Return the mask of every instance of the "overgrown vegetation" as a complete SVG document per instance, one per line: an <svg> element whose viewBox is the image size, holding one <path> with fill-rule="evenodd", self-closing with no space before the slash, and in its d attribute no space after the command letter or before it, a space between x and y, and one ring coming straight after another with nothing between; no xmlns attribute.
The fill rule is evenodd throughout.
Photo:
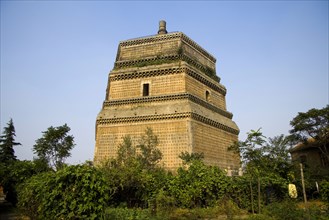
<svg viewBox="0 0 329 220"><path fill-rule="evenodd" d="M18 195L18 205L23 213L33 219L100 219L103 215L104 210L114 191L114 187L112 186L106 181L105 176L100 170L87 164L81 165L67 166L55 172L51 171L38 174L29 179L19 186Z"/></svg>
<svg viewBox="0 0 329 220"><path fill-rule="evenodd" d="M273 138L266 138L260 130L251 130L246 139L235 144L229 149L241 155L244 172L243 176L227 176L226 172L216 167L208 166L203 163L203 154L183 152L179 156L183 161L182 166L173 173L163 169L160 163L162 155L158 148L158 139L151 129L147 129L137 142L133 142L130 136L125 136L118 147L117 158L105 161L99 166L93 166L92 162L88 162L78 165L65 165L64 160L74 145L72 136L68 134L70 128L66 125L50 129L45 132L42 138L35 141L41 153L51 151L52 156L64 151L63 157L52 157L41 154L33 161L18 161L14 155L14 146L19 145L14 141L15 131L11 120L3 133L10 134L1 136L1 143L13 143L9 145L0 145L0 158L13 158L0 161L0 179L8 200L18 207L23 214L33 219L176 219L217 219L222 217L233 219L243 216L248 219L329 219L329 181L326 176L319 180L319 192L315 187L313 174L305 172L306 191L309 200L319 195L317 199L306 204L302 202L302 191L300 175L300 170L293 165L289 155L292 138L281 135ZM293 199L288 197L288 183L296 184L298 192L298 199ZM67 145L63 141L66 137L70 137ZM9 146L9 151L2 150ZM326 136L315 136L320 139ZM5 139L9 137L10 141Z"/></svg>

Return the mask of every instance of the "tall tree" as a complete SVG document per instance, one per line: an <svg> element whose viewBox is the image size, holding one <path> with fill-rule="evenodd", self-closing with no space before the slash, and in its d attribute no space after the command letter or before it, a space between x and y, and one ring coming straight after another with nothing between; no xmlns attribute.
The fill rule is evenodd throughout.
<svg viewBox="0 0 329 220"><path fill-rule="evenodd" d="M15 141L15 135L16 137L15 130L15 129L12 118L7 124L7 127L4 127L3 135L1 136L0 137L0 162L5 163L11 162L16 160L15 152L14 150L14 146L21 145L20 143L16 142Z"/></svg>
<svg viewBox="0 0 329 220"><path fill-rule="evenodd" d="M53 168L58 169L62 167L64 163L65 159L71 155L70 150L75 146L74 141L74 137L68 134L70 128L65 123L63 126L55 127L49 127L46 131L42 132L43 134L42 138L36 140L36 144L33 147L33 151L38 155L39 159L47 161L48 165Z"/></svg>
<svg viewBox="0 0 329 220"><path fill-rule="evenodd" d="M138 207L136 206L146 207L150 201L162 187L166 179L166 172L159 167L156 166L162 157L161 151L156 147L158 143L157 137L149 127L138 141L137 145L134 144L132 139L129 135L123 136L123 142L118 145L117 157L115 159L111 159L103 164L102 168L107 175L107 177L114 186L116 186L116 191L111 202L114 205L126 203L128 207Z"/></svg>
<svg viewBox="0 0 329 220"><path fill-rule="evenodd" d="M245 169L245 177L249 179L250 185L255 184L255 180L257 180L258 201L260 205L260 191L267 191L268 193L267 198L272 197L276 199L281 199L284 197L286 190L286 179L291 169L289 153L288 150L290 146L289 143L289 139L282 135L272 138L268 138L263 135L259 128L257 131L251 130L248 135L245 141L239 141L228 149L239 153L243 162L243 165Z"/></svg>
<svg viewBox="0 0 329 220"><path fill-rule="evenodd" d="M159 163L162 158L162 153L157 147L158 143L158 139L156 135L153 132L151 128L147 128L145 132L145 135L143 135L137 147L140 149L140 153L138 157L144 167L148 169L151 169L155 167L157 163Z"/></svg>
<svg viewBox="0 0 329 220"><path fill-rule="evenodd" d="M312 138L315 140L318 147L321 152L329 159L329 105L321 109L314 109L316 108L311 109L305 113L299 112L297 116L289 123L294 128L290 130L291 134L297 141L307 143L308 138Z"/></svg>
<svg viewBox="0 0 329 220"><path fill-rule="evenodd" d="M262 134L261 129L256 130L258 131L252 130L247 133L247 137L245 141L239 141L235 143L227 149L229 150L239 154L242 161L242 165L246 167L251 165L255 165L259 164L260 161L263 154L263 148L266 144L266 137Z"/></svg>
<svg viewBox="0 0 329 220"><path fill-rule="evenodd" d="M245 168L247 172L257 172L268 173L273 172L280 175L285 179L291 167L291 161L289 153L289 149L291 145L290 139L284 135L276 136L272 138L268 138L263 135L260 129L256 131L252 130L247 133L247 137L245 141L240 141L236 143L228 149L240 153L241 159Z"/></svg>
<svg viewBox="0 0 329 220"><path fill-rule="evenodd" d="M274 138L268 138L268 140L267 144L264 148L264 156L266 159L269 172L270 170L278 174L283 178L287 178L289 173L290 172L292 168L291 159L290 155L289 150L291 147L291 141L289 137L282 134L281 135L273 137Z"/></svg>
<svg viewBox="0 0 329 220"><path fill-rule="evenodd" d="M123 137L123 142L119 144L117 154L117 161L119 164L120 165L126 165L128 166L130 161L136 159L136 149L133 145L131 137L128 135L127 135Z"/></svg>

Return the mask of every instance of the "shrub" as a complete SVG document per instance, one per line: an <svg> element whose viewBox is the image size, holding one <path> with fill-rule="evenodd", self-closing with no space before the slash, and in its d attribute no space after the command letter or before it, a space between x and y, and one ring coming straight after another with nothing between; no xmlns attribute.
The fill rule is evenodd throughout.
<svg viewBox="0 0 329 220"><path fill-rule="evenodd" d="M329 181L323 181L322 183L321 181L320 187L320 191L321 199L324 201L329 203Z"/></svg>
<svg viewBox="0 0 329 220"><path fill-rule="evenodd" d="M29 179L21 185L18 193L19 197L19 201L18 205L22 212L33 219L75 219L79 218L98 219L102 216L106 204L111 194L112 190L106 182L102 173L95 168L87 165L78 165L74 166L68 166L56 172L49 172L36 175Z"/></svg>
<svg viewBox="0 0 329 220"><path fill-rule="evenodd" d="M104 219L119 220L125 219L134 220L145 219L149 219L148 214L148 213L144 212L148 210L137 209L119 208L107 208L104 217Z"/></svg>
<svg viewBox="0 0 329 220"><path fill-rule="evenodd" d="M263 214L252 214L254 215L249 215L247 219L248 220L276 220L276 219Z"/></svg>
<svg viewBox="0 0 329 220"><path fill-rule="evenodd" d="M315 201L309 201L306 206L304 203L298 203L294 201L290 200L286 200L279 203L274 203L270 205L267 206L264 210L264 214L269 218L284 220L301 220L305 219L314 220L323 220L328 219L329 215L327 207L323 205L323 203Z"/></svg>
<svg viewBox="0 0 329 220"><path fill-rule="evenodd" d="M286 220L298 220L302 218L303 214L303 210L299 208L298 209L297 203L291 200L286 200L279 203L273 203L265 207L264 211L264 215L265 214L275 219Z"/></svg>
<svg viewBox="0 0 329 220"><path fill-rule="evenodd" d="M156 208L157 212L161 212L159 213L166 212L170 212L175 206L175 199L173 197L166 195L166 194L162 188L157 195L156 198Z"/></svg>
<svg viewBox="0 0 329 220"><path fill-rule="evenodd" d="M38 219L40 209L41 209L43 197L43 196L46 192L47 194L46 189L49 184L47 183L54 178L54 173L52 172L49 172L45 173L41 173L32 177L19 186L18 191L18 204L17 204L22 213L32 219Z"/></svg>

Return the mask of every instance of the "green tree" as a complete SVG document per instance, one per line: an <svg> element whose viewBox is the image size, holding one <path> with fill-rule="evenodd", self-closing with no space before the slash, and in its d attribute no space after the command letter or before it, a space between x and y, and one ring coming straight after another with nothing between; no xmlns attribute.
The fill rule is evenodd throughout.
<svg viewBox="0 0 329 220"><path fill-rule="evenodd" d="M41 160L46 161L50 167L57 169L61 168L64 164L65 159L71 155L70 150L75 146L74 141L74 137L68 134L70 128L65 123L63 126L55 127L49 127L46 131L42 132L43 134L42 138L36 140L36 144L33 146L33 150Z"/></svg>
<svg viewBox="0 0 329 220"><path fill-rule="evenodd" d="M16 164L18 161L15 155L14 146L21 145L21 144L15 141L15 129L12 118L11 120L7 123L7 127L4 127L3 133L0 137L0 184L3 188L6 195L6 200L14 205L15 205L17 201L16 190L17 181L18 181L16 173L21 169L16 169Z"/></svg>
<svg viewBox="0 0 329 220"><path fill-rule="evenodd" d="M229 150L239 154L241 159L242 165L247 169L253 169L259 165L261 158L262 160L263 150L264 145L265 146L266 142L266 138L262 133L260 129L256 130L258 131L252 130L247 133L247 137L245 141L239 141L235 143L227 149Z"/></svg>
<svg viewBox="0 0 329 220"><path fill-rule="evenodd" d="M158 139L156 135L153 132L151 128L147 128L145 132L145 135L142 136L138 146L136 147L140 149L140 155L139 153L138 158L141 162L142 166L143 166L148 169L152 169L159 163L162 158L162 153L157 147L158 143Z"/></svg>
<svg viewBox="0 0 329 220"><path fill-rule="evenodd" d="M258 131L252 130L249 132L245 141L239 141L228 149L240 153L243 163L245 171L244 178L248 179L251 189L258 198L258 207L260 207L261 194L265 194L265 196L261 196L268 202L285 198L286 194L287 180L288 176L292 171L292 167L288 149L290 146L290 142L288 138L283 135L277 136L273 138L268 138L263 135L260 129L256 130Z"/></svg>
<svg viewBox="0 0 329 220"><path fill-rule="evenodd" d="M313 138L316 142L319 149L322 153L325 156L329 159L329 104L327 106L321 109L314 109L316 108L311 109L305 113L299 112L297 116L293 118L293 119L289 124L294 128L289 131L296 141L307 143L308 138Z"/></svg>
<svg viewBox="0 0 329 220"><path fill-rule="evenodd" d="M288 174L291 169L291 160L289 152L289 148L291 147L291 142L289 138L283 135L276 136L272 138L268 138L263 135L260 129L256 130L258 131L252 130L247 133L247 137L245 141L240 141L228 148L240 154L244 166L247 172L256 172L260 174L261 171L265 173L272 172L282 175L280 176L286 179Z"/></svg>
<svg viewBox="0 0 329 220"><path fill-rule="evenodd" d="M0 163L4 163L7 164L16 160L15 152L14 150L14 146L21 145L20 143L16 142L15 141L15 135L16 137L15 130L15 129L12 118L7 124L7 127L4 127L3 135L1 136L0 137Z"/></svg>
<svg viewBox="0 0 329 220"><path fill-rule="evenodd" d="M130 160L136 159L136 147L134 146L133 145L131 137L128 135L127 135L123 137L123 142L119 144L117 154L117 158L116 160L119 164L124 165L130 165L128 164L132 161Z"/></svg>
<svg viewBox="0 0 329 220"><path fill-rule="evenodd" d="M262 161L263 163L261 164L262 168L263 169L268 173L274 173L285 179L288 179L288 175L291 174L293 168L289 151L291 144L290 138L281 134L283 135L276 136L272 138L267 138L267 140L265 144L262 148Z"/></svg>
<svg viewBox="0 0 329 220"><path fill-rule="evenodd" d="M6 165L2 163L0 163L0 185L2 185L6 194L6 200L14 205L16 205L17 201L17 187L23 182L39 172L37 168L37 166L33 161L29 161L25 160L23 161L17 160L14 162Z"/></svg>
<svg viewBox="0 0 329 220"><path fill-rule="evenodd" d="M123 137L123 142L119 144L116 159L111 159L102 164L101 168L106 175L108 180L116 187L114 195L110 205L118 206L137 207L147 207L149 202L155 199L157 193L163 186L166 180L166 172L160 167L156 166L161 158L162 154L159 149L156 148L158 141L157 136L153 133L151 129L147 129L141 138L137 146L133 144L131 137L127 135Z"/></svg>

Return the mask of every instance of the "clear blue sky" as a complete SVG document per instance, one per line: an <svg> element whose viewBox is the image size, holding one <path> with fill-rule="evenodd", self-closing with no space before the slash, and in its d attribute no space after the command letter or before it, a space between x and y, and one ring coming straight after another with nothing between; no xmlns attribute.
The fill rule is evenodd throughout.
<svg viewBox="0 0 329 220"><path fill-rule="evenodd" d="M271 137L282 134L287 134L290 128L289 121L300 112L304 112L312 108L323 108L329 103L328 54L328 1L203 1L159 2L143 1L139 2L91 1L1 1L1 134L9 119L13 118L17 136L16 140L22 144L15 149L18 159L33 159L32 147L36 141L48 127L68 124L75 138L76 146L67 162L78 163L93 159L95 130L95 121L104 100L108 74L113 67L119 41L144 36L157 34L159 20L167 20L167 31L182 31L217 58L217 74L227 89L227 109L234 114L233 118L240 128L240 140L244 139L248 131L262 127L264 135Z"/></svg>

